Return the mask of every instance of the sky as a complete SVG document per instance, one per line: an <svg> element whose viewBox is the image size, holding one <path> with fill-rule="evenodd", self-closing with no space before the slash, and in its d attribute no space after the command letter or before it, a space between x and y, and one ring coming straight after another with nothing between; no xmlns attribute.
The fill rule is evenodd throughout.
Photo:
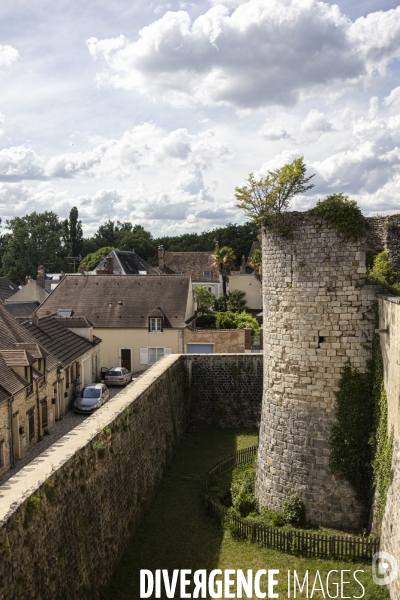
<svg viewBox="0 0 400 600"><path fill-rule="evenodd" d="M76 205L87 237L108 219L139 223L156 236L205 231L231 223L244 223L243 212L235 206L234 187L243 185L250 172L260 177L302 155L316 187L293 201L293 210L306 210L328 195L341 192L357 200L365 215L394 213L400 211L400 5L392 0L340 0L338 4L308 0L201 0L194 3L185 1L103 0L16 0L0 4L0 216L4 222L13 217L52 209L65 219Z"/></svg>

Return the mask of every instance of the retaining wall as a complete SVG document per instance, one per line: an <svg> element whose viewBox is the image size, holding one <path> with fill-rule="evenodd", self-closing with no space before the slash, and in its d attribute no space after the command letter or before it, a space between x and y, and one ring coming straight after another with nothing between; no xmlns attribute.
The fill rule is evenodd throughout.
<svg viewBox="0 0 400 600"><path fill-rule="evenodd" d="M242 355L172 355L165 357L103 407L0 487L0 600L77 600L97 599L101 589L109 580L154 494L174 451L186 429L191 413L199 424L219 426L223 421L223 411L230 426L255 426L261 400L262 356ZM252 410L244 405L251 402Z"/></svg>

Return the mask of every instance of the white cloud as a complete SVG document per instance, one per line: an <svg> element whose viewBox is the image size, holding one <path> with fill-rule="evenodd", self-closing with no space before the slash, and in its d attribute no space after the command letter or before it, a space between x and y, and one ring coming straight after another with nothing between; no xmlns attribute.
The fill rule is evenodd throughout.
<svg viewBox="0 0 400 600"><path fill-rule="evenodd" d="M301 97L324 91L341 93L350 86L355 85L375 72L384 73L389 62L400 56L400 7L390 11L373 13L352 23L348 18L341 14L338 6L314 0L247 0L232 10L218 3L193 21L186 11L168 12L159 19L142 29L137 40L132 42L123 37L100 40L93 38L87 41L90 54L96 58L103 57L107 69L98 75L98 82L148 95L155 101L163 100L178 105L208 105L229 104L243 109L274 104L289 106L295 104Z"/></svg>
<svg viewBox="0 0 400 600"><path fill-rule="evenodd" d="M282 139L289 138L290 134L280 125L273 127L269 127L265 126L260 133L261 137L268 141L276 141Z"/></svg>
<svg viewBox="0 0 400 600"><path fill-rule="evenodd" d="M11 46L9 45L0 45L0 67L3 66L10 66L13 62L19 58L19 54L17 50Z"/></svg>
<svg viewBox="0 0 400 600"><path fill-rule="evenodd" d="M6 148L0 151L0 181L15 181L23 179L39 179L43 178L43 169L39 158L33 150L24 146L14 147Z"/></svg>
<svg viewBox="0 0 400 600"><path fill-rule="evenodd" d="M302 122L300 126L300 131L303 133L321 133L326 132L332 130L332 125L328 119L325 114L316 109L312 109L307 116Z"/></svg>

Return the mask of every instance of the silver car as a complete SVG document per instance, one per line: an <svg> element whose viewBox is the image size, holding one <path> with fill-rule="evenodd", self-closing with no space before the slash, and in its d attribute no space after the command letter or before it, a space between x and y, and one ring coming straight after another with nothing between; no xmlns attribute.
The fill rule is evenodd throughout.
<svg viewBox="0 0 400 600"><path fill-rule="evenodd" d="M110 395L109 391L105 385L101 383L93 384L88 385L83 388L79 397L74 401L74 412L85 414L90 414L97 410L102 406L110 399Z"/></svg>
<svg viewBox="0 0 400 600"><path fill-rule="evenodd" d="M128 384L132 379L132 373L123 367L117 367L110 369L105 373L104 378L104 382L108 385L119 385L124 386Z"/></svg>

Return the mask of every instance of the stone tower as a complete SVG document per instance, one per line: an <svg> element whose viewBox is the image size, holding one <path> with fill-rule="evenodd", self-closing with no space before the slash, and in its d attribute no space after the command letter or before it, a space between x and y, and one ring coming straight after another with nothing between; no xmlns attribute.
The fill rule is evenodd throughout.
<svg viewBox="0 0 400 600"><path fill-rule="evenodd" d="M335 420L335 395L343 366L349 358L352 365L364 370L369 353L362 346L373 339L374 317L373 305L376 290L371 286L361 286L365 273L365 239L358 242L342 240L335 229L329 229L322 218L300 213L290 213L289 217L293 235L289 237L280 237L266 228L263 232L264 361L264 385L256 484L256 494L262 508L281 511L283 503L294 492L305 502L307 522L328 526L356 528L365 522L365 510L357 500L350 484L342 477L333 475L329 466L330 453L328 443L332 425Z"/></svg>

